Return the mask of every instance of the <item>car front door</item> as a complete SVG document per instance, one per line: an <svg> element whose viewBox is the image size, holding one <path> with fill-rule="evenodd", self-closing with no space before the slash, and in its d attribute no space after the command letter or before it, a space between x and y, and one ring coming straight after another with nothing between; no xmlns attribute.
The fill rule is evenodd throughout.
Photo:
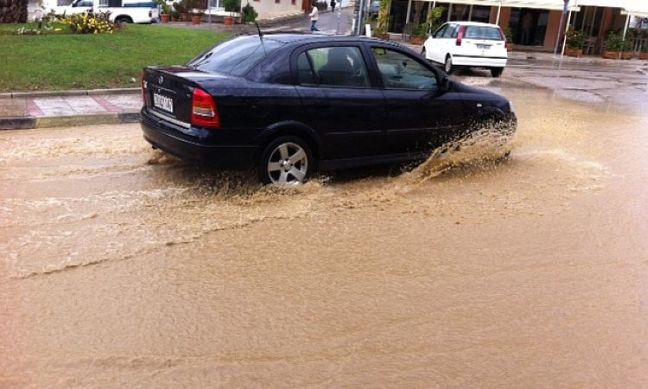
<svg viewBox="0 0 648 389"><path fill-rule="evenodd" d="M381 78L387 112L385 139L389 154L417 154L428 151L437 146L451 133L456 132L456 128L462 125L463 102L459 93L441 91L439 83L440 76L428 65L407 53L384 46L374 46L370 49L373 54L376 68Z"/></svg>
<svg viewBox="0 0 648 389"><path fill-rule="evenodd" d="M296 52L293 56L295 82L302 104L302 121L318 132L322 143L321 158L325 160L367 157L383 154L385 150L384 135L385 104L382 93L379 89L373 88L365 59L359 45L330 45L309 48Z"/></svg>

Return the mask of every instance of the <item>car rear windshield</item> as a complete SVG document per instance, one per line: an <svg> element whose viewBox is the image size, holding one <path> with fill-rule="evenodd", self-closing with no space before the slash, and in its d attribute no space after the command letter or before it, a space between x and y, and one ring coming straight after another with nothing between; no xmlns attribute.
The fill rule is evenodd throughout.
<svg viewBox="0 0 648 389"><path fill-rule="evenodd" d="M466 28L465 37L467 39L471 39L494 40L503 40L501 33L499 28L495 27L473 26L469 26Z"/></svg>
<svg viewBox="0 0 648 389"><path fill-rule="evenodd" d="M285 43L266 38L261 39L257 36L251 36L249 37L242 37L230 40L218 45L190 61L186 66L199 70L209 72L218 72L238 76L242 76L268 54Z"/></svg>

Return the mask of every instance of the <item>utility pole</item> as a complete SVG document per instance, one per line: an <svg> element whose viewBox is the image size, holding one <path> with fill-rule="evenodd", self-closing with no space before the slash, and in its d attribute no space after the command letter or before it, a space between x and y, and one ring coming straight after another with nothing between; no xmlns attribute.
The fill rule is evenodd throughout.
<svg viewBox="0 0 648 389"><path fill-rule="evenodd" d="M564 0L564 4L563 9L561 16L559 30L558 37L557 35L554 51L554 58L557 54L558 48L563 32L563 24L569 5L569 0Z"/></svg>
<svg viewBox="0 0 648 389"><path fill-rule="evenodd" d="M356 16L354 26L353 35L361 35L362 30L365 17L366 9L366 0L356 1L356 6L358 7L356 11Z"/></svg>

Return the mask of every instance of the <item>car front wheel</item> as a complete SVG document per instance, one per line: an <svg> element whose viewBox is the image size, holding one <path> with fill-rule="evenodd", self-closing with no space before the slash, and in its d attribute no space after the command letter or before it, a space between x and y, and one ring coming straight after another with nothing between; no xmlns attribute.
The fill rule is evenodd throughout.
<svg viewBox="0 0 648 389"><path fill-rule="evenodd" d="M292 185L297 185L305 182L309 176L315 165L310 148L306 142L299 138L294 136L282 136L269 143L265 148L258 163L257 169L260 180L265 184Z"/></svg>

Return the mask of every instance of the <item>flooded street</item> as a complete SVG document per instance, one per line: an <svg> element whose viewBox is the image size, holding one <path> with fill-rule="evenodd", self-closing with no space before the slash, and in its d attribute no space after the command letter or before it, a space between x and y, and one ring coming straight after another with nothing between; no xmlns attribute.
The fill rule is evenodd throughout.
<svg viewBox="0 0 648 389"><path fill-rule="evenodd" d="M647 387L648 381L648 118L645 113L562 99L548 90L504 87L496 90L513 100L519 119L519 130L512 142L511 158L505 161L480 161L490 150L482 144L463 147L441 161L434 159L403 175L395 168L349 178L348 173L315 179L303 187L286 189L257 186L250 176L197 169L150 149L137 125L0 132L0 387L424 387Z"/></svg>

